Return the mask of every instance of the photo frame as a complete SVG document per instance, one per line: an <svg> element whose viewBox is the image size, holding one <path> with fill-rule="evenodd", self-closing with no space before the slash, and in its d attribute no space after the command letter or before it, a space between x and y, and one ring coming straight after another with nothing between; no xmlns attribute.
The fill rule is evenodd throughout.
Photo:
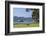
<svg viewBox="0 0 46 36"><path fill-rule="evenodd" d="M32 2L26 2L14 1L5 1L5 35L14 35L23 34L27 34L40 33L44 33L44 29L45 31L44 27L44 23L45 21L44 20L45 16L44 18L45 14L44 15L45 12L44 3Z"/></svg>

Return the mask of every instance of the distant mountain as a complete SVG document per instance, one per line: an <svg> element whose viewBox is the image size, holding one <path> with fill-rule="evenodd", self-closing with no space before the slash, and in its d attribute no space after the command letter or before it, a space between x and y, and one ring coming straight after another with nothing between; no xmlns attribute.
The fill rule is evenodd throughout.
<svg viewBox="0 0 46 36"><path fill-rule="evenodd" d="M13 19L14 22L31 22L32 20L32 18L30 17L25 17L27 18L23 17L20 17L14 16Z"/></svg>

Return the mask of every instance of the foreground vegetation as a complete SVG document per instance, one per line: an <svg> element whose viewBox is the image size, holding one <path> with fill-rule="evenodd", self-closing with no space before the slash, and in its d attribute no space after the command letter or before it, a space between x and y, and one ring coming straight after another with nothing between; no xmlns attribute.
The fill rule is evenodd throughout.
<svg viewBox="0 0 46 36"><path fill-rule="evenodd" d="M14 29L15 27L18 28L29 27L39 27L39 23L14 23Z"/></svg>

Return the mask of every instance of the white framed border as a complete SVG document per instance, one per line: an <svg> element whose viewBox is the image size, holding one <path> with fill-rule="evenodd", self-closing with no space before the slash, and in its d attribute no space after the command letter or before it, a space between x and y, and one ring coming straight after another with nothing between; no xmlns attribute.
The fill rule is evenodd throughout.
<svg viewBox="0 0 46 36"><path fill-rule="evenodd" d="M42 23L42 6L30 5L24 5L14 4L10 4L10 32L15 32L26 31L37 31L42 30L42 26L43 28ZM13 28L13 8L34 8L39 9L39 19L40 23L39 21L39 27L35 27L23 28Z"/></svg>

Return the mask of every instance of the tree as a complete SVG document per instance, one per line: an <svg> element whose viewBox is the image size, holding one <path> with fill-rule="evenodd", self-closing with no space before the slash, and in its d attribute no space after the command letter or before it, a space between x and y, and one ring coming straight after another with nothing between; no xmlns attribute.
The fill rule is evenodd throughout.
<svg viewBox="0 0 46 36"><path fill-rule="evenodd" d="M33 9L32 17L34 21L39 22L39 9Z"/></svg>
<svg viewBox="0 0 46 36"><path fill-rule="evenodd" d="M26 11L29 12L27 11L32 10L33 11L32 16L33 21L38 22L39 22L39 9L28 9L27 7Z"/></svg>

